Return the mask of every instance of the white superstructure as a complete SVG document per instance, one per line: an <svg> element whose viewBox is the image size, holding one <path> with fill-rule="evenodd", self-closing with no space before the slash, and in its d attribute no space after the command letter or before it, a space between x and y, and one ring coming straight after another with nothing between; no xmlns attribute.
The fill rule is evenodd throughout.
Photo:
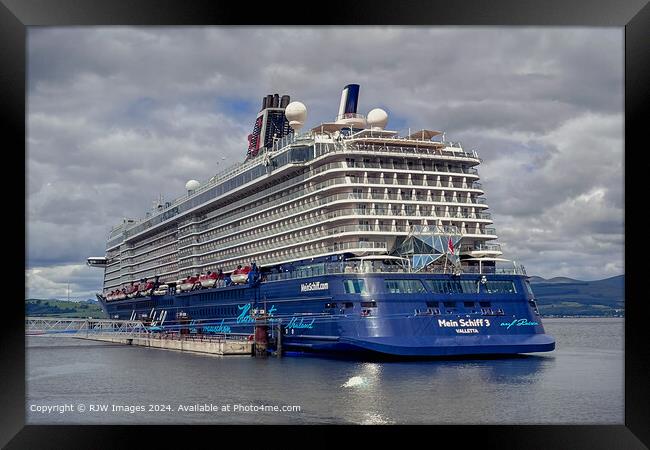
<svg viewBox="0 0 650 450"><path fill-rule="evenodd" d="M272 147L261 149L255 156L201 184L193 180L186 185L187 195L159 206L144 220L125 220L111 231L107 246L104 291L110 291L144 278L159 276L161 280L174 280L205 271L222 269L227 272L253 261L262 267L333 255L361 256L390 254L415 225L455 229L461 236L458 248L461 257L469 260L501 254L498 245L487 243L497 238L476 169L481 161L476 152L465 150L460 144L442 141L440 131L422 130L403 136L384 129L389 118L384 110L374 109L367 118L355 113L340 113L334 121L302 131L307 110L301 105L288 104L296 132L276 141Z"/></svg>

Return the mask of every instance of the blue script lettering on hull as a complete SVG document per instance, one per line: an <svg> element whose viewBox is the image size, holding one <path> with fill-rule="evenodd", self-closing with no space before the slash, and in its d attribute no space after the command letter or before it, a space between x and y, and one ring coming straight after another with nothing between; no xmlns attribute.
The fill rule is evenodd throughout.
<svg viewBox="0 0 650 450"><path fill-rule="evenodd" d="M508 329L510 329L513 325L518 327L519 326L535 326L539 325L539 323L534 321L528 321L528 320L524 318L522 319L515 319L511 322L502 322L499 326L504 326Z"/></svg>
<svg viewBox="0 0 650 450"><path fill-rule="evenodd" d="M292 317L290 321L286 326L286 328L291 329L289 328L300 329L313 329L313 324L314 326L315 319L312 319L311 322L304 322L304 318L300 318L299 322L296 317Z"/></svg>

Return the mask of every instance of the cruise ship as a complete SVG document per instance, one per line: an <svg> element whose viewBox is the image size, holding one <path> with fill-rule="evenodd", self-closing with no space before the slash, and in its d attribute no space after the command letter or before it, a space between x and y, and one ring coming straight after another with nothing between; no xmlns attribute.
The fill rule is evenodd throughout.
<svg viewBox="0 0 650 450"><path fill-rule="evenodd" d="M171 202L158 201L141 219L124 219L109 232L105 256L88 258L88 265L104 269L103 292L96 294L109 318L141 320L153 330L197 334L253 334L256 321L262 317L280 334L285 349L301 352L367 353L405 357L432 357L511 354L553 351L556 341L546 333L524 267L504 258L479 178L477 152L447 140L443 132L425 129L401 133L388 129L388 112L376 107L365 115L357 114L360 86L352 83L342 90L338 113L332 120L306 129L307 106L284 95L264 95L241 162L203 182L188 180L185 194Z"/></svg>

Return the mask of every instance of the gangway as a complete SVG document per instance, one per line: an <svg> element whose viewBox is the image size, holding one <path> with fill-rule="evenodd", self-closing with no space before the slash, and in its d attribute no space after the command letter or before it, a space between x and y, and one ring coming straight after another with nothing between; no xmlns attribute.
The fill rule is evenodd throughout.
<svg viewBox="0 0 650 450"><path fill-rule="evenodd" d="M112 334L117 336L130 337L137 335L148 334L149 330L141 321L133 320L100 319L37 317L25 317L25 331L26 335L34 336L38 335L72 337L86 337L96 334Z"/></svg>
<svg viewBox="0 0 650 450"><path fill-rule="evenodd" d="M211 336L203 336L183 335L166 327L154 326L148 326L137 320L99 319L36 317L25 317L25 333L29 336L68 337L171 350L175 350L222 355L252 355L253 341L248 339L248 335L241 335L234 333Z"/></svg>

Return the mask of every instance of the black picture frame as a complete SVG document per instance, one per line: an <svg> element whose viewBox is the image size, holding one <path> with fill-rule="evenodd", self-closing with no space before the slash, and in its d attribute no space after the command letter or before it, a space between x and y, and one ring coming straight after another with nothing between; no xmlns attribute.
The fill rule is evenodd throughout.
<svg viewBox="0 0 650 450"><path fill-rule="evenodd" d="M647 448L650 444L649 364L648 340L644 333L648 316L648 301L641 292L644 263L631 262L636 252L643 255L644 233L646 227L642 204L632 200L635 190L644 196L644 186L633 181L645 179L649 149L644 146L644 121L650 105L650 6L646 0L494 0L486 1L411 1L385 3L363 0L310 6L307 2L244 3L212 0L172 1L172 0L127 0L83 1L78 0L0 0L0 111L4 130L5 179L15 177L16 180L7 180L5 223L20 227L16 212L23 210L26 223L27 200L24 180L19 177L26 169L26 26L75 26L78 25L514 25L515 26L604 26L625 28L625 241L631 243L625 252L626 290L626 318L625 319L625 424L619 426L589 426L590 425L543 426L303 427L286 431L283 427L236 427L235 432L240 439L235 445L265 445L263 438L273 436L279 446L305 438L310 445L321 443L329 437L341 442L341 432L356 431L363 438L381 439L397 431L408 433L407 445L416 445L416 438L429 439L430 446L451 438L452 445L507 448L621 449ZM16 286L2 299L2 342L0 343L2 413L0 414L0 443L8 448L120 448L169 443L174 434L194 446L217 426L154 427L148 430L127 426L25 426L24 307ZM25 279L24 268L18 268L17 261L26 257L25 228L22 234L6 228L5 242L14 245L5 257L11 269L4 272L7 281ZM248 444L243 439L256 441Z"/></svg>

